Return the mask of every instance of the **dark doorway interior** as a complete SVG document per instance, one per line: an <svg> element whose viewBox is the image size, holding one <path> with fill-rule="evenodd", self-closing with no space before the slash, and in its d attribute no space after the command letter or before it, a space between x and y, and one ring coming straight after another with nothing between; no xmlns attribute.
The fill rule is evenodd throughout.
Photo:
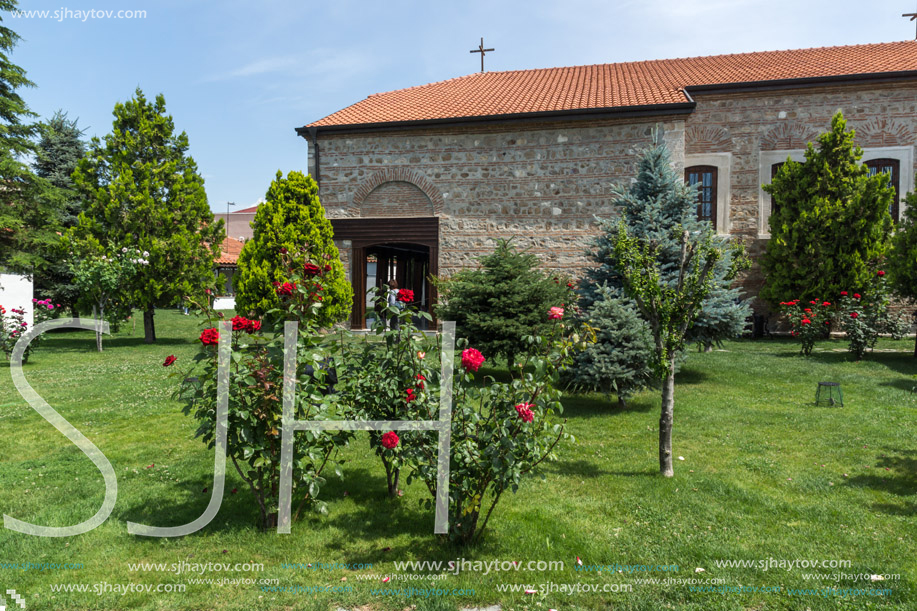
<svg viewBox="0 0 917 611"><path fill-rule="evenodd" d="M367 302L366 292L373 287L380 286L390 279L397 279L400 287L414 290L415 304L421 309L431 313L431 306L436 303L436 291L429 278L438 274L439 229L439 219L435 217L422 218L355 218L331 219L336 240L351 240L351 276L354 294L351 324L352 329L365 329L375 316L372 305ZM417 327L435 329L435 319L432 325L423 320Z"/></svg>
<svg viewBox="0 0 917 611"><path fill-rule="evenodd" d="M430 312L430 247L422 245L407 243L386 243L365 248L366 306L366 325L370 327L376 314L370 301L369 290L374 287L381 290L383 286L390 285L392 280L396 280L399 288L412 290L414 294L413 305L421 311ZM422 318L414 321L419 328L427 329L427 321Z"/></svg>

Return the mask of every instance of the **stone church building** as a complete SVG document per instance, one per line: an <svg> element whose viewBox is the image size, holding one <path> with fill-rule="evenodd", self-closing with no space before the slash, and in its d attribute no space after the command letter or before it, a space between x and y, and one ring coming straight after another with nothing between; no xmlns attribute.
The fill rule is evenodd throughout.
<svg viewBox="0 0 917 611"><path fill-rule="evenodd" d="M493 248L496 237L514 237L517 244L531 247L545 265L576 277L587 262L583 254L597 230L595 219L613 216L612 185L627 184L635 173L636 152L650 142L650 129L659 124L676 165L690 182L702 183L697 215L712 222L719 233L744 240L753 258L761 254L768 238L771 201L761 188L785 159L802 160L806 145L829 128L832 115L841 109L865 152L863 160L874 172L887 172L899 195L892 216L900 218L902 197L914 187L917 134L917 41L475 74L421 86L374 95L296 130L310 144L309 171L316 181L356 294L394 278L426 307L436 298L427 276L450 275ZM749 295L756 295L764 279L756 265L741 280ZM364 299L356 298L352 324L362 328L369 313Z"/></svg>

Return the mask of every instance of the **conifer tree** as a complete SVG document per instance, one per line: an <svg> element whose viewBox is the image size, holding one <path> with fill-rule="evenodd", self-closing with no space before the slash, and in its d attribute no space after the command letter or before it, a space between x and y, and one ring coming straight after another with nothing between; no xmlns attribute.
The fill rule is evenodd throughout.
<svg viewBox="0 0 917 611"><path fill-rule="evenodd" d="M32 274L48 267L51 252L58 241L57 211L55 199L47 197L48 184L34 174L23 159L35 153L34 137L37 133L37 125L30 121L36 115L29 110L20 93L22 89L35 86L27 77L25 70L11 62L9 58L20 38L11 28L0 25L0 137L0 249L0 266L16 272ZM0 11L8 12L16 9L17 3L12 0L0 0Z"/></svg>
<svg viewBox="0 0 917 611"><path fill-rule="evenodd" d="M647 361L656 377L662 381L661 413L659 423L659 461L661 474L670 478L673 474L672 439L676 364L689 339L689 332L699 318L709 296L717 291L725 291L739 270L747 264L741 245L728 243L717 237L710 223L698 223L694 214L697 193L696 188L686 185L671 166L668 151L656 132L654 146L643 153L639 161L637 181L628 189L620 188L615 192L624 209L622 219L605 224L603 261L615 271L626 295L633 300L650 330L653 348Z"/></svg>
<svg viewBox="0 0 917 611"><path fill-rule="evenodd" d="M322 304L317 320L322 327L346 320L350 316L353 300L353 289L346 276L339 252L333 241L333 229L319 200L317 184L313 178L296 171L290 171L285 179L279 170L267 192L264 203L260 204L252 224L253 238L245 243L239 257L238 271L233 278L235 289L236 310L251 316L263 317L266 313L281 305L272 282L286 282L282 250L294 253L305 249L324 257L322 264L330 266L330 270L323 276L325 285Z"/></svg>
<svg viewBox="0 0 917 611"><path fill-rule="evenodd" d="M617 394L619 407L623 408L631 395L652 382L652 372L648 362L652 351L652 346L649 327L641 317L635 303L622 294L622 290L605 287L599 290L600 295L581 319L593 329L596 335L594 343L587 343L585 349L575 355L574 364L562 373L562 379L567 386L576 391L594 391Z"/></svg>
<svg viewBox="0 0 917 611"><path fill-rule="evenodd" d="M83 132L77 125L77 120L70 120L65 112L58 110L50 119L40 125L40 137L33 166L36 175L46 180L49 185L45 195L54 200L54 206L58 213L57 224L61 232L78 224L78 216L82 208L82 200L77 193L71 177L85 151ZM74 307L79 298L79 290L73 279L69 264L64 263L67 252L59 246L53 261L44 269L35 273L35 292L57 304Z"/></svg>
<svg viewBox="0 0 917 611"><path fill-rule="evenodd" d="M895 193L885 175L869 176L869 169L859 163L863 151L854 144L854 131L848 131L842 114L838 112L832 119L831 130L818 138L818 148L809 143L802 163L789 160L783 164L771 183L762 188L772 196L774 208L770 218L771 237L761 262L766 280L759 296L773 304L794 299L834 299L843 291L868 286L878 265L888 250L892 221L889 211Z"/></svg>
<svg viewBox="0 0 917 611"><path fill-rule="evenodd" d="M502 356L512 369L516 357L529 351L524 338L540 333L549 325L548 313L551 307L572 306L572 285L566 277L541 271L539 257L524 250L519 250L512 241L499 240L494 251L478 258L479 268L462 270L451 277L437 282L442 305L437 307L437 315L443 320L456 321L456 333L488 357Z"/></svg>
<svg viewBox="0 0 917 611"><path fill-rule="evenodd" d="M73 180L85 202L78 225L67 232L67 237L83 256L100 253L99 244L110 243L117 247L140 250L147 262L124 288L124 300L143 310L145 342L155 342L154 308L177 304L185 296L199 297L214 284L213 263L223 238L223 223L214 221L196 163L187 153L189 146L187 133L176 134L172 117L166 114L165 100L161 93L150 103L138 87L132 99L115 105L112 132L101 140L93 138L88 151L73 174Z"/></svg>

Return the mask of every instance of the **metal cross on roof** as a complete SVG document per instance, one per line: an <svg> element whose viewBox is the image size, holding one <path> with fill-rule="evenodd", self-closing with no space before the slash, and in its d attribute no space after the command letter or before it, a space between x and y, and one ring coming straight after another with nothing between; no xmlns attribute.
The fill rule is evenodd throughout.
<svg viewBox="0 0 917 611"><path fill-rule="evenodd" d="M902 14L902 17L910 17L909 21L917 21L917 12L913 13L905 14ZM917 39L917 33L915 33L915 39Z"/></svg>
<svg viewBox="0 0 917 611"><path fill-rule="evenodd" d="M491 52L496 50L494 48L490 48L484 49L483 38L480 39L480 44L478 49L470 50L470 53L481 53L481 72L484 73L484 59L486 52Z"/></svg>

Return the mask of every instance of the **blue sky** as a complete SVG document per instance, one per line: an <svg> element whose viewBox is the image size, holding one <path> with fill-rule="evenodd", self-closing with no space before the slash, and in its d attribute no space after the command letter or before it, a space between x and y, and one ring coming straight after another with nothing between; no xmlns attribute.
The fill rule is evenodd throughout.
<svg viewBox="0 0 917 611"><path fill-rule="evenodd" d="M110 130L114 103L128 99L139 85L149 97L162 92L178 129L188 132L193 155L204 177L211 206L218 213L232 200L241 209L261 199L277 170L306 170L308 146L293 130L375 93L456 77L479 70L479 57L469 53L483 35L486 46L497 49L486 57L487 70L509 70L805 47L895 41L915 38L915 27L900 14L915 11L915 0L607 0L565 0L426 2L349 0L252 2L191 0L60 0L51 2L21 2L20 10L72 11L63 19L1 17L23 39L11 57L38 86L23 94L33 111L45 118L61 108L91 135L102 136ZM75 10L146 11L145 19L74 18Z"/></svg>

